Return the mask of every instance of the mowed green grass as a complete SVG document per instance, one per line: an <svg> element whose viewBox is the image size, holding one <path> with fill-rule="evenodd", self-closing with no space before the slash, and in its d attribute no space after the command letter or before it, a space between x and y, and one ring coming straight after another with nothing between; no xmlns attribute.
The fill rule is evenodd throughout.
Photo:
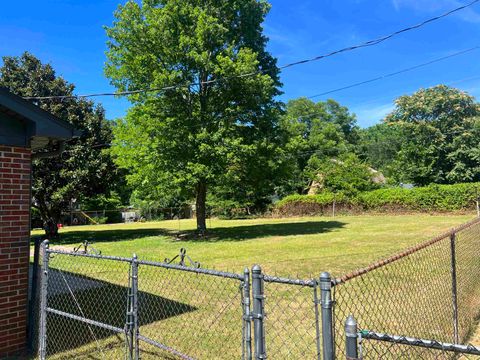
<svg viewBox="0 0 480 360"><path fill-rule="evenodd" d="M85 240L93 242L95 247L105 255L112 255L130 257L134 252L142 259L163 261L176 255L182 247L187 249L187 254L194 260L200 262L202 267L235 272L242 272L245 267L260 264L266 273L303 278L316 277L322 271L328 271L337 276L360 267L425 240L471 219L475 214L455 215L380 215L290 218L286 219L266 218L242 220L208 220L209 231L207 238L196 238L193 234L196 221L192 219L139 223L66 227L60 230L60 239L50 241L53 247L59 246L68 250ZM178 232L186 236L183 240L177 236ZM41 234L41 230L34 230L33 235Z"/></svg>
<svg viewBox="0 0 480 360"><path fill-rule="evenodd" d="M258 262L269 275L309 278L318 276L321 271L329 271L336 276L366 265L439 234L471 219L474 215L419 215L320 217L277 219L224 220L212 219L209 223L209 232L206 238L194 237L195 220L188 220L63 228L59 239L52 241L52 247L70 250L84 240L91 241L102 254L130 257L134 253L144 259L163 261L166 257L173 258L183 246L194 260L201 262L203 268L214 268L238 273ZM214 359L238 359L241 352L241 313L240 281L146 266L140 266L139 280L140 300L140 333L185 354L195 358ZM51 279L57 279L60 287L62 283L61 273L68 274L64 281L77 286L74 300L68 291L49 297L49 306L79 315L79 304L85 317L122 327L128 282L128 264L117 262L54 255L51 259ZM314 358L316 354L313 293L311 288L265 282L267 347L270 358ZM82 359L121 358L124 354L124 337L95 328L89 329L80 323L51 315L48 322L48 353L52 359L71 357ZM368 294L375 294L385 284L388 293L394 293L394 289L388 290L390 285L400 285L402 289L409 289L410 276L385 283L387 274L380 274L373 287L364 288ZM171 354L149 347L142 341L142 359L172 359ZM354 306L349 293L342 293L342 307ZM405 323L415 325L411 317L421 321L421 317L406 312ZM371 320L382 325L383 318L376 318L382 312L376 312ZM430 271L436 271L435 254ZM338 318L340 329L345 320ZM409 299L409 292L402 295ZM421 298L431 296L424 293ZM93 280L98 286L91 286ZM91 335L93 330L96 342Z"/></svg>

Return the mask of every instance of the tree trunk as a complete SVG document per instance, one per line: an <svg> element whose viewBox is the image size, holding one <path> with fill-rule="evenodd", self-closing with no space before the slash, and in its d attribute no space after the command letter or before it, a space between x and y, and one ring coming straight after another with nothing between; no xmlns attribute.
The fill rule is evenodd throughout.
<svg viewBox="0 0 480 360"><path fill-rule="evenodd" d="M201 181L197 184L196 193L196 209L197 231L202 235L206 232L206 199L207 187L205 183Z"/></svg>
<svg viewBox="0 0 480 360"><path fill-rule="evenodd" d="M56 220L52 218L48 218L47 220L44 220L44 227L46 239L53 239L58 238L58 231L57 222Z"/></svg>

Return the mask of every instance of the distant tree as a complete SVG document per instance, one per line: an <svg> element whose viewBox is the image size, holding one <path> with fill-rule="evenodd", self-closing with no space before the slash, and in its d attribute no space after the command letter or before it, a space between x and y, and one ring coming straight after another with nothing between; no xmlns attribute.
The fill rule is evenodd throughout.
<svg viewBox="0 0 480 360"><path fill-rule="evenodd" d="M336 159L321 159L315 156L310 159L305 171L308 176L318 187L317 191L327 191L335 193L341 193L350 196L362 191L366 191L378 188L378 185L373 180L373 174L369 167L354 154L350 153Z"/></svg>
<svg viewBox="0 0 480 360"><path fill-rule="evenodd" d="M362 160L369 164L375 169L381 171L385 176L389 177L398 172L397 163L397 156L403 141L403 134L400 127L393 123L387 123L383 122L359 131L360 138L358 147L356 148L356 152Z"/></svg>
<svg viewBox="0 0 480 360"><path fill-rule="evenodd" d="M426 89L422 89L410 96L402 96L396 100L396 106L392 113L387 116L385 120L387 124L396 126L400 131L399 135L402 140L395 160L397 164L393 174L397 181L410 182L420 185L425 185L431 183L450 183L480 181L480 124L479 119L480 107L473 97L462 91L444 85L440 85Z"/></svg>
<svg viewBox="0 0 480 360"><path fill-rule="evenodd" d="M287 135L286 155L290 162L290 177L283 191L287 193L294 191L303 192L311 179L304 171L312 157L320 161L330 161L330 159L353 151L356 144L359 139L355 116L349 112L347 108L342 106L333 100L316 103L306 98L300 98L288 101L285 113L281 119L281 126Z"/></svg>
<svg viewBox="0 0 480 360"><path fill-rule="evenodd" d="M206 228L206 194L222 184L234 184L243 188L232 188L231 192L251 189L253 182L272 187L271 181L267 179L277 165L281 137L278 128L278 117L281 107L275 98L279 93L279 79L276 61L266 50L267 39L262 32L262 23L269 9L267 2L254 0L235 0L224 2L209 0L144 0L127 2L116 11L113 26L107 28L108 41L108 62L105 70L113 85L122 91L177 86L161 92L138 93L129 97L133 105L115 129L116 140L113 150L118 165L130 170L129 181L137 187L166 197L195 198L198 231L203 232Z"/></svg>
<svg viewBox="0 0 480 360"><path fill-rule="evenodd" d="M86 197L106 192L115 183L116 169L108 154L101 149L112 140L111 128L106 121L103 108L89 101L73 98L44 100L38 102L39 107L73 124L77 130L82 131L82 136L67 143L61 156L47 159L38 159L33 162L33 206L37 208L43 221L47 238L55 238L58 233L57 225L60 221L62 212L68 210L71 201L75 199L79 201ZM18 57L3 57L3 65L0 69L0 86L6 87L12 92L20 96L40 96L73 95L74 85L56 75L51 65L43 63L32 54L26 52Z"/></svg>

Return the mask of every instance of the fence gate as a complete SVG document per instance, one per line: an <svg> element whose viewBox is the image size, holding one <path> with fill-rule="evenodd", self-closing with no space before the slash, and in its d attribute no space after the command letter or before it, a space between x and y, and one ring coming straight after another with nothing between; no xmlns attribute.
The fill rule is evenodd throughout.
<svg viewBox="0 0 480 360"><path fill-rule="evenodd" d="M250 301L250 275L248 269L243 275L172 264L139 260L136 256L125 258L49 249L47 241L42 246L42 273L40 297L39 348L40 359L49 359L71 357L95 359L197 359L201 358L252 359L252 337Z"/></svg>

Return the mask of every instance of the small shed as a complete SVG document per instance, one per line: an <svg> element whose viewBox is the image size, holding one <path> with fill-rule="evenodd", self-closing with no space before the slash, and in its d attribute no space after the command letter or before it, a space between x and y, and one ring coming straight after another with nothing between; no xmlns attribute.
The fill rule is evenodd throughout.
<svg viewBox="0 0 480 360"><path fill-rule="evenodd" d="M63 142L77 135L71 124L59 119L30 102L13 94L6 89L0 87L0 306L1 310L0 323L0 358L13 357L24 351L27 344L28 282L30 230L31 180L31 160L35 157L45 157L58 155L62 148ZM58 150L51 152L43 150L49 144L57 145Z"/></svg>

